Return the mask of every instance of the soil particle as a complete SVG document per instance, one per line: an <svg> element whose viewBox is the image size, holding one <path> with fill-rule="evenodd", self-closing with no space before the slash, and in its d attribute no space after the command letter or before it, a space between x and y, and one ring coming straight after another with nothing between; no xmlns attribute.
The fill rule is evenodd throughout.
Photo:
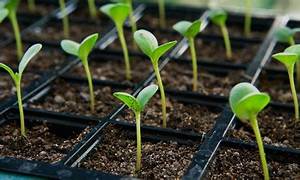
<svg viewBox="0 0 300 180"><path fill-rule="evenodd" d="M118 175L127 176L134 176L136 152L136 146L135 137L129 137L127 131L119 128L109 127L105 132L102 140L96 150L80 163L80 167L96 170ZM179 179L184 173L186 171L196 149L196 145L180 145L175 142L161 142L155 143L142 141L142 170L137 175L138 178L147 179Z"/></svg>

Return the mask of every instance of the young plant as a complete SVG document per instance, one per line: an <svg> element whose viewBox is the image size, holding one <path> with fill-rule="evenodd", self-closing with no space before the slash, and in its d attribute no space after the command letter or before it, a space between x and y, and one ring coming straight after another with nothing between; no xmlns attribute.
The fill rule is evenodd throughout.
<svg viewBox="0 0 300 180"><path fill-rule="evenodd" d="M251 18L252 10L252 4L253 6L252 1L254 0L246 0L245 13L245 19L244 28L244 32L247 37L249 37L251 32L251 27L252 21L251 23L252 17Z"/></svg>
<svg viewBox="0 0 300 180"><path fill-rule="evenodd" d="M259 150L260 157L263 170L264 178L265 180L269 180L269 172L264 150L263 143L259 129L257 118L258 113L264 109L268 104L270 102L270 98L268 94L264 93L261 93L256 87L249 83L240 83L233 87L233 88L230 93L230 97L229 98L231 109L240 120L245 123L250 123L251 126L254 132Z"/></svg>
<svg viewBox="0 0 300 180"><path fill-rule="evenodd" d="M295 118L296 122L299 122L299 107L297 95L294 80L294 69L295 63L297 63L300 59L300 45L293 45L284 50L284 52L278 53L273 55L272 57L282 63L286 68L288 73L291 90L294 103L295 113Z"/></svg>
<svg viewBox="0 0 300 180"><path fill-rule="evenodd" d="M161 56L162 56L178 42L174 41L163 44L159 46L156 38L151 32L144 30L137 30L139 31L135 32L134 37L135 41L144 54L148 56L151 60L156 77L159 87L160 91L162 108L163 122L163 127L166 127L167 118L166 113L166 101L164 89L159 70L159 60Z"/></svg>
<svg viewBox="0 0 300 180"><path fill-rule="evenodd" d="M98 39L98 33L95 33L85 38L80 44L76 42L69 40L62 40L61 42L61 46L63 50L69 54L73 55L79 58L80 59L85 70L88 82L90 95L90 106L91 112L94 112L95 110L95 102L93 86L92 77L89 67L88 61L88 57L90 53L95 45Z"/></svg>
<svg viewBox="0 0 300 180"><path fill-rule="evenodd" d="M196 54L195 47L194 39L197 34L201 31L201 21L199 20L197 20L192 23L192 22L185 21L181 21L177 23L172 27L183 36L188 39L192 59L193 69L193 91L197 91L198 87L198 70Z"/></svg>
<svg viewBox="0 0 300 180"><path fill-rule="evenodd" d="M137 145L137 149L136 168L136 172L140 171L141 167L141 158L142 154L141 151L142 147L141 142L141 133L140 122L141 112L144 110L145 106L158 89L158 85L150 85L142 90L138 95L137 98L133 97L133 96L127 93L121 92L117 92L113 94L113 95L124 103L134 112L136 120L136 131Z"/></svg>
<svg viewBox="0 0 300 180"><path fill-rule="evenodd" d="M28 0L28 7L31 12L32 12L36 11L36 7L35 0Z"/></svg>
<svg viewBox="0 0 300 180"><path fill-rule="evenodd" d="M97 17L97 10L95 2L95 0L88 0L88 2L89 12L92 19L96 19Z"/></svg>
<svg viewBox="0 0 300 180"><path fill-rule="evenodd" d="M165 1L163 0L158 0L159 14L159 19L160 27L162 28L166 28L166 22L165 7Z"/></svg>
<svg viewBox="0 0 300 180"><path fill-rule="evenodd" d="M18 60L19 58L20 60L23 54L23 48L20 31L16 14L18 5L19 5L20 0L10 0L0 4L0 9L1 11L5 11L5 8L8 12L8 14L7 15L12 25L14 31L16 44Z"/></svg>
<svg viewBox="0 0 300 180"><path fill-rule="evenodd" d="M129 19L132 31L132 34L137 31L137 27L136 22L133 11L133 7L132 3L133 4L132 0L121 0L121 2L126 3L129 7Z"/></svg>
<svg viewBox="0 0 300 180"><path fill-rule="evenodd" d="M131 70L129 57L128 50L126 42L124 35L123 25L129 14L130 9L128 5L123 3L118 3L114 4L108 4L101 7L100 10L105 14L111 18L114 22L118 32L118 34L123 51L124 58L125 60L126 76L127 80L130 80L131 78Z"/></svg>
<svg viewBox="0 0 300 180"><path fill-rule="evenodd" d="M61 12L63 24L63 30L65 39L66 38L68 38L70 34L69 29L69 21L68 14L66 9L65 0L59 0L59 4Z"/></svg>
<svg viewBox="0 0 300 180"><path fill-rule="evenodd" d="M227 13L223 10L219 9L220 10L211 10L209 13L209 17L212 22L216 25L219 26L223 35L227 58L230 59L232 58L232 53L231 44L228 31L226 25L226 21L228 17Z"/></svg>
<svg viewBox="0 0 300 180"><path fill-rule="evenodd" d="M0 63L0 67L4 69L8 72L12 79L15 85L17 93L18 106L19 108L20 117L21 135L24 137L26 137L25 125L23 107L22 103L21 86L21 82L23 73L27 65L40 50L41 50L42 46L41 44L36 44L32 46L25 52L25 53L21 60L18 68L18 72L14 72L10 67L2 63Z"/></svg>

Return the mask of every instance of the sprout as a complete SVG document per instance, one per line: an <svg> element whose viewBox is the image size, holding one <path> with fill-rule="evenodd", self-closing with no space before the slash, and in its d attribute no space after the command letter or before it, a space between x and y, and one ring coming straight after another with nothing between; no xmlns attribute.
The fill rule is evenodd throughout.
<svg viewBox="0 0 300 180"><path fill-rule="evenodd" d="M195 46L194 42L194 38L201 30L201 21L199 20L197 20L192 23L187 21L181 21L177 23L172 27L177 31L183 36L188 39L189 44L191 52L192 61L193 67L193 91L197 91L198 77L197 61L196 56Z"/></svg>
<svg viewBox="0 0 300 180"><path fill-rule="evenodd" d="M95 102L93 86L91 73L89 67L88 61L88 57L93 48L96 43L98 39L98 33L95 33L85 38L80 44L76 42L69 40L62 40L61 42L61 46L64 51L72 55L76 56L80 59L85 70L88 82L90 95L90 106L91 112L94 112L95 108Z"/></svg>
<svg viewBox="0 0 300 180"><path fill-rule="evenodd" d="M28 7L31 12L37 11L36 10L35 0L28 0Z"/></svg>
<svg viewBox="0 0 300 180"><path fill-rule="evenodd" d="M0 67L4 69L8 72L12 79L15 84L17 93L18 104L20 116L21 134L24 137L26 137L25 127L24 116L22 101L21 88L21 82L23 73L27 65L40 50L41 50L42 46L41 44L36 44L32 46L26 51L19 64L18 71L19 72L14 72L10 67L2 63L0 63Z"/></svg>
<svg viewBox="0 0 300 180"><path fill-rule="evenodd" d="M19 58L20 60L23 54L23 48L20 31L16 14L17 8L19 4L20 0L8 0L10 1L6 1L6 3L1 3L0 5L0 9L4 15L6 14L5 9L9 12L8 13L7 15L12 25L14 31L16 43L17 51L18 60ZM1 16L3 17L2 20L7 16Z"/></svg>
<svg viewBox="0 0 300 180"><path fill-rule="evenodd" d="M121 92L117 92L113 94L114 96L123 102L134 112L136 120L136 128L137 146L137 150L136 167L136 171L140 171L141 167L141 155L142 157L141 150L142 147L141 142L141 135L140 120L141 112L144 110L145 106L158 89L158 85L150 85L142 90L138 95L137 98L136 98L131 95L127 93Z"/></svg>
<svg viewBox="0 0 300 180"><path fill-rule="evenodd" d="M269 95L265 93L261 93L256 87L249 83L240 83L235 86L231 90L229 99L231 108L232 110L239 119L244 123L249 122L253 130L256 137L257 145L258 143L259 152L265 180L269 180L269 174L268 167L266 159L262 140L258 125L257 118L258 113L264 109L270 101L270 99Z"/></svg>
<svg viewBox="0 0 300 180"><path fill-rule="evenodd" d="M165 4L164 0L158 0L159 12L159 18L160 26L161 28L165 28L166 26L166 21L165 8Z"/></svg>
<svg viewBox="0 0 300 180"><path fill-rule="evenodd" d="M118 34L123 51L125 61L126 75L127 80L130 80L131 78L131 71L129 58L127 46L124 35L123 25L125 21L129 14L130 9L129 6L123 3L118 3L114 4L108 4L101 7L100 10L105 14L111 18L114 22L116 26L118 33Z"/></svg>
<svg viewBox="0 0 300 180"><path fill-rule="evenodd" d="M232 52L231 45L228 32L226 25L226 21L228 16L226 12L223 10L211 10L209 13L209 17L213 23L219 26L220 26L222 34L223 34L224 42L225 45L227 58L230 59L232 58Z"/></svg>
<svg viewBox="0 0 300 180"><path fill-rule="evenodd" d="M95 4L95 0L88 0L88 2L89 12L92 19L96 19L97 17L97 9Z"/></svg>
<svg viewBox="0 0 300 180"><path fill-rule="evenodd" d="M59 2L61 13L63 20L62 18L63 23L63 27L64 35L65 38L68 38L70 34L69 29L69 22L68 15L65 4L65 0L59 0Z"/></svg>
<svg viewBox="0 0 300 180"><path fill-rule="evenodd" d="M244 28L244 32L247 37L249 37L251 32L251 22L252 24L251 20L252 6L252 0L246 0L245 13L245 19Z"/></svg>
<svg viewBox="0 0 300 180"><path fill-rule="evenodd" d="M166 101L164 89L160 74L158 65L160 57L163 55L177 43L177 41L174 41L163 44L159 46L156 38L151 32L144 30L137 30L139 31L135 32L134 37L135 41L144 54L146 54L151 60L153 67L158 83L160 91L161 97L162 110L163 118L163 127L166 127L166 118L167 120L166 113Z"/></svg>
<svg viewBox="0 0 300 180"><path fill-rule="evenodd" d="M273 55L272 57L282 63L283 63L286 68L288 73L293 100L294 101L295 115L296 122L300 121L299 120L299 111L298 100L294 82L294 67L296 62L299 61L300 57L300 45L293 45L283 51L285 52L278 53Z"/></svg>
<svg viewBox="0 0 300 180"><path fill-rule="evenodd" d="M129 7L129 18L132 31L132 34L137 31L137 27L135 18L133 12L132 0L120 0L121 2L126 3Z"/></svg>

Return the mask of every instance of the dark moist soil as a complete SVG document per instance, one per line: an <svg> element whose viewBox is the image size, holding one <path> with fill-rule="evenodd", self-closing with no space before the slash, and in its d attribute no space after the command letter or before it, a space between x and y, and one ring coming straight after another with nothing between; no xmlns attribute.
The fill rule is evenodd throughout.
<svg viewBox="0 0 300 180"><path fill-rule="evenodd" d="M210 41L204 40L200 38L197 38L195 44L196 53L198 58L198 61L203 60L211 62L224 62L236 64L241 64L250 63L255 56L260 45L256 44L250 44L240 45L232 43L232 59L228 59L226 55L226 50L223 41ZM190 53L190 49L189 49L184 53L183 57L186 58L191 59Z"/></svg>
<svg viewBox="0 0 300 180"><path fill-rule="evenodd" d="M246 81L246 76L244 71L232 71L228 73L211 73L205 70L202 66L198 66L198 88L197 92L207 95L213 95L228 96L230 91L233 86L242 81ZM192 91L193 84L193 78L192 65L191 63L187 64L172 62L171 60L163 69L161 73L162 78L164 84L167 89L174 89L182 91Z"/></svg>
<svg viewBox="0 0 300 180"><path fill-rule="evenodd" d="M183 131L189 132L206 133L211 130L214 125L216 121L216 118L220 115L221 109L216 108L212 108L205 106L194 104L186 104L179 102L173 98L168 98L167 94L167 128L179 129ZM162 127L162 115L161 102L158 93L153 99L152 98L141 116L141 120L142 124L154 126ZM134 123L135 119L134 115L130 110L126 109L124 113L121 116L121 120L129 121Z"/></svg>
<svg viewBox="0 0 300 180"><path fill-rule="evenodd" d="M224 147L218 153L215 159L211 165L207 174L206 180L207 179L217 180L222 179L263 179L263 174L261 166L260 159L258 154L258 150L256 151L252 151L245 149L236 149ZM276 161L267 159L269 170L270 175L270 179L300 179L300 164L291 161L290 163Z"/></svg>
<svg viewBox="0 0 300 180"><path fill-rule="evenodd" d="M46 49L42 49L27 66L26 71L33 72L41 72L57 70L64 62L66 58L62 51L56 49L50 48ZM0 62L14 68L18 67L19 62L17 57L15 44L7 46L9 47L0 49ZM29 45L30 44L25 44L24 47L24 52L28 49Z"/></svg>
<svg viewBox="0 0 300 180"><path fill-rule="evenodd" d="M136 144L135 137L128 137L128 131L111 127L106 130L101 143L93 153L80 163L80 167L92 170L96 170L123 176L134 176L136 152ZM196 149L196 145L186 146L188 145L180 145L175 142L160 142L156 143L146 142L142 142L142 169L136 177L144 179L177 179L181 178L189 165Z"/></svg>
<svg viewBox="0 0 300 180"><path fill-rule="evenodd" d="M293 111L289 112L269 107L260 114L258 118L258 122L263 141L267 144L271 144L276 146L287 147L291 147L295 148L300 149L300 141L295 141L294 137L295 135L295 124L294 113ZM230 136L241 139L247 141L255 141L255 137L252 129L249 125L245 124L241 124L237 129L230 132Z"/></svg>
<svg viewBox="0 0 300 180"><path fill-rule="evenodd" d="M34 3L36 4L36 10L32 12L32 11L29 10L28 6L27 1L21 1L18 9L18 13L24 14L28 14L38 16L43 16L48 15L54 11L58 6L53 5L49 3L48 4L39 2Z"/></svg>
<svg viewBox="0 0 300 180"><path fill-rule="evenodd" d="M1 23L0 34L0 38L1 42L2 42L9 39L10 38L14 38L14 32L10 22L11 21L5 20ZM26 28L27 24L22 22L23 21L19 21L19 25L20 31L24 30Z"/></svg>
<svg viewBox="0 0 300 180"><path fill-rule="evenodd" d="M13 157L18 159L22 159L40 161L54 163L59 161L68 154L75 144L82 140L85 135L90 131L90 128L88 127L82 131L69 131L64 128L64 136L52 130L51 125L47 125L46 123L39 123L35 124L30 127L27 126L27 139L21 137L20 132L19 126L14 123L11 123L1 126L0 131L0 157Z"/></svg>
<svg viewBox="0 0 300 180"><path fill-rule="evenodd" d="M0 97L0 101L3 101L8 100L7 98L11 97L16 95L16 90L15 85L13 81L9 75L5 72L2 72L0 76L0 93L1 91ZM21 85L23 90L40 77L38 74L26 73L24 73L21 81L22 85Z"/></svg>
<svg viewBox="0 0 300 180"><path fill-rule="evenodd" d="M151 60L136 56L131 56L130 59L131 63L132 79L131 81L126 80L125 69L125 64L123 56L104 56L106 55L98 57L92 58L90 58L89 62L90 68L93 78L93 79L102 80L107 80L120 82L131 83L138 83L145 79L149 75L153 68L152 67ZM76 67L69 73L73 76L86 77L86 74L82 65L80 65Z"/></svg>
<svg viewBox="0 0 300 180"><path fill-rule="evenodd" d="M120 91L119 89L114 88L107 86L98 86L94 85L95 103L95 112L91 113L90 109L89 98L89 89L87 83L82 85L75 83L71 83L64 80L57 80L53 85L49 93L42 99L38 101L29 103L29 107L34 108L47 110L48 111L61 112L80 115L86 115L90 116L91 115L99 117L103 117L109 115L107 114L111 112L121 103L115 98L111 95L115 92ZM127 92L130 90L121 90L122 92Z"/></svg>
<svg viewBox="0 0 300 180"><path fill-rule="evenodd" d="M79 5L80 8L78 8L73 12L69 15L71 21L79 22L82 21L87 21L93 23L98 24L102 22L103 25L103 22L108 23L114 24L113 23L113 22L108 16L97 10L97 17L98 18L94 19L91 18L89 10L87 6L83 6L86 5L87 5L87 3L83 5ZM96 8L98 9L101 7L99 6Z"/></svg>

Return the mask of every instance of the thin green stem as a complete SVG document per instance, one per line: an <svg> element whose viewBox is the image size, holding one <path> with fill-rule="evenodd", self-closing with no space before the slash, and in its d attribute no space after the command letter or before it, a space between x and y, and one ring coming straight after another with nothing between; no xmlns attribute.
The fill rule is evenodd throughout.
<svg viewBox="0 0 300 180"><path fill-rule="evenodd" d="M252 17L251 19L252 7L252 0L246 0L246 7L245 5L246 10L245 17L244 32L247 37L249 37L251 33L251 21Z"/></svg>
<svg viewBox="0 0 300 180"><path fill-rule="evenodd" d="M198 70L197 61L195 47L194 40L193 38L189 38L189 43L191 54L192 59L193 73L193 91L197 91L198 87Z"/></svg>
<svg viewBox="0 0 300 180"><path fill-rule="evenodd" d="M232 52L231 45L229 37L229 34L226 26L225 24L220 26L221 27L222 35L223 33L224 42L226 50L226 55L228 59L231 59L232 57Z"/></svg>
<svg viewBox="0 0 300 180"><path fill-rule="evenodd" d="M95 4L95 0L88 0L88 2L89 12L92 19L96 19L97 17L97 9Z"/></svg>
<svg viewBox="0 0 300 180"><path fill-rule="evenodd" d="M135 18L133 12L132 1L128 1L129 9L130 9L129 12L129 18L131 26L132 31L132 35L135 35L133 34L137 31L137 27Z"/></svg>
<svg viewBox="0 0 300 180"><path fill-rule="evenodd" d="M142 154L141 150L142 150L141 138L141 134L140 119L140 112L135 112L136 120L136 131L137 145L137 149L136 156L137 154L136 161L136 172L140 171L141 169L141 160Z"/></svg>
<svg viewBox="0 0 300 180"><path fill-rule="evenodd" d="M122 25L118 25L116 26L117 28L118 34L120 41L123 51L123 53L125 61L126 78L127 80L131 80L131 70L129 57L128 50L125 38L123 29Z"/></svg>
<svg viewBox="0 0 300 180"><path fill-rule="evenodd" d="M63 18L62 21L63 21L63 25L64 37L67 38L68 38L70 34L69 29L69 21L65 6L65 1L63 0L59 0L60 7Z"/></svg>
<svg viewBox="0 0 300 180"><path fill-rule="evenodd" d="M252 118L251 116L250 122L254 132L256 139L259 150L260 157L263 170L264 178L265 180L269 180L270 179L269 174L268 167L266 159L266 154L265 156L264 148L261 136L259 129L258 123L256 118L254 115Z"/></svg>
<svg viewBox="0 0 300 180"><path fill-rule="evenodd" d="M14 31L16 44L17 52L18 59L21 59L23 55L23 48L20 32L18 21L16 16L16 12L14 11L12 12L10 12L9 17L10 20Z"/></svg>
<svg viewBox="0 0 300 180"><path fill-rule="evenodd" d="M34 12L36 9L35 0L28 0L28 7L31 12Z"/></svg>
<svg viewBox="0 0 300 180"><path fill-rule="evenodd" d="M164 88L160 74L158 65L158 61L152 60L153 64L154 71L156 76L160 91L161 99L162 108L163 122L163 127L166 128L167 124L166 107L166 100Z"/></svg>
<svg viewBox="0 0 300 180"><path fill-rule="evenodd" d="M158 0L159 12L159 18L160 26L162 29L166 28L166 21L165 8L165 4L164 0Z"/></svg>
<svg viewBox="0 0 300 180"><path fill-rule="evenodd" d="M95 110L95 100L93 86L92 77L89 67L88 61L89 60L85 59L83 64L86 74L88 81L89 88L90 98L90 106L91 112L93 112L94 114Z"/></svg>
<svg viewBox="0 0 300 180"><path fill-rule="evenodd" d="M21 78L17 78L19 79L15 82L16 87L17 95L18 104L20 116L20 120L21 134L24 137L26 137L25 125L24 114L22 101L21 88Z"/></svg>
<svg viewBox="0 0 300 180"><path fill-rule="evenodd" d="M292 95L294 103L295 115L296 122L300 121L299 120L299 108L297 95L294 81L294 66L290 68L288 68L288 73L290 84L291 89L292 93Z"/></svg>

